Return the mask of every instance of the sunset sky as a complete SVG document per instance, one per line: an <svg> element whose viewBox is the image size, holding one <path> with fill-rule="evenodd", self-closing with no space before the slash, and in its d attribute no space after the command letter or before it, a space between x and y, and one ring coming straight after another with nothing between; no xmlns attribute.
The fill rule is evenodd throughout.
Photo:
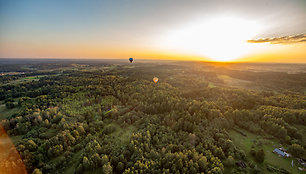
<svg viewBox="0 0 306 174"><path fill-rule="evenodd" d="M254 1L240 0L216 0L212 1L204 0L133 0L110 1L94 0L85 1L76 0L0 0L0 58L125 58L132 57L142 59L166 59L189 60L218 61L245 61L306 63L306 0L258 0Z"/></svg>

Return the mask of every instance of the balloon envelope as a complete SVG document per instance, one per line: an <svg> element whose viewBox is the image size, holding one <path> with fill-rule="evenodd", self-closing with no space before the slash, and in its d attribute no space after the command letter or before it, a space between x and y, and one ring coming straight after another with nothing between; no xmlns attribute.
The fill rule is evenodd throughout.
<svg viewBox="0 0 306 174"><path fill-rule="evenodd" d="M129 60L132 64L133 61L133 58L129 58Z"/></svg>
<svg viewBox="0 0 306 174"><path fill-rule="evenodd" d="M159 79L156 77L154 77L153 80L156 84L157 83Z"/></svg>

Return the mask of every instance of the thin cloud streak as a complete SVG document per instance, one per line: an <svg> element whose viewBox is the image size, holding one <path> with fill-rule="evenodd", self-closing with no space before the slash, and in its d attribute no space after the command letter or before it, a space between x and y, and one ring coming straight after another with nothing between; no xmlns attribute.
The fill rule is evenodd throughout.
<svg viewBox="0 0 306 174"><path fill-rule="evenodd" d="M246 42L253 43L267 43L267 42L271 44L292 44L297 43L306 42L306 34L298 34L300 35L285 36L279 37L263 38L258 39L254 40L249 40Z"/></svg>

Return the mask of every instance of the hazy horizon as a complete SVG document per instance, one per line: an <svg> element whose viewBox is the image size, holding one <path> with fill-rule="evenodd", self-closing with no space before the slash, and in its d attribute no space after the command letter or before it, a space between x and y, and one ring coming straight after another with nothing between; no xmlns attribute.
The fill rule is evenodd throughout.
<svg viewBox="0 0 306 174"><path fill-rule="evenodd" d="M209 63L228 64L249 64L247 63L254 64L306 64L306 62L276 62L270 61L272 62L262 61L218 61L208 60L202 59L204 60L196 59L176 59L148 58L137 58L135 62L133 63L136 63L140 61L163 61L176 62L174 61L183 62L200 62ZM52 58L46 57L38 58L40 57L35 58L21 57L10 57L12 58L4 57L0 57L0 60L5 60L3 59L12 60L19 60L17 59L24 60L67 60L71 61L75 60L90 61L97 61L102 60L100 61L107 60L118 60L126 62L129 57L123 58L74 58L64 57Z"/></svg>

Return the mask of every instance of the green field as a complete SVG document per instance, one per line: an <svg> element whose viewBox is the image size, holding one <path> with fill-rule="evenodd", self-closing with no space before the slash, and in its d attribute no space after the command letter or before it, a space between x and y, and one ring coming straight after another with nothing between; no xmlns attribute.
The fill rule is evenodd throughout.
<svg viewBox="0 0 306 174"><path fill-rule="evenodd" d="M129 126L125 128L124 129L119 126L118 124L112 123L108 126L114 126L116 129L116 131L109 135L111 135L115 140L116 138L118 143L119 142L124 144L128 143L131 137L133 132L137 130L136 127L132 126Z"/></svg>
<svg viewBox="0 0 306 174"><path fill-rule="evenodd" d="M35 80L33 81L38 81L40 78L45 77L47 76L45 75L39 75L35 76L30 76L22 78L12 82L10 83L20 83L32 81Z"/></svg>
<svg viewBox="0 0 306 174"><path fill-rule="evenodd" d="M260 136L258 136L245 130L239 129L247 135L245 136L244 136L234 130L229 131L229 134L235 145L241 149L244 150L248 158L253 160L255 164L255 162L254 158L249 153L253 145L255 146L255 150L261 148L254 145L254 140L264 142L262 143L262 147L265 153L265 160L263 164L259 164L258 166L262 169L263 173L274 173L267 170L267 165L272 165L278 168L283 168L292 173L304 173L297 169L297 161L296 159L291 157L287 158L284 158L277 155L273 153L274 148L284 147L279 143L278 143L276 139L271 140L269 139L265 139ZM292 159L294 162L294 167L291 166Z"/></svg>
<svg viewBox="0 0 306 174"><path fill-rule="evenodd" d="M11 109L7 109L5 105L6 104L1 104L0 107L0 120L2 120L14 114L19 112L21 110L19 109L21 108L17 107Z"/></svg>
<svg viewBox="0 0 306 174"><path fill-rule="evenodd" d="M0 84L0 85L15 84L13 85L18 84L19 84L27 82L38 81L40 78L48 76L46 75L38 75L36 76L29 76L17 79L17 80L10 81L9 83Z"/></svg>
<svg viewBox="0 0 306 174"><path fill-rule="evenodd" d="M305 138L306 134L306 126L300 125L295 125L296 128L301 131L301 132L303 136L302 143L305 147L306 143L306 136Z"/></svg>
<svg viewBox="0 0 306 174"><path fill-rule="evenodd" d="M227 75L218 75L218 78L224 81L225 85L235 88L250 89L252 89L252 85L251 81L243 80L234 78Z"/></svg>

